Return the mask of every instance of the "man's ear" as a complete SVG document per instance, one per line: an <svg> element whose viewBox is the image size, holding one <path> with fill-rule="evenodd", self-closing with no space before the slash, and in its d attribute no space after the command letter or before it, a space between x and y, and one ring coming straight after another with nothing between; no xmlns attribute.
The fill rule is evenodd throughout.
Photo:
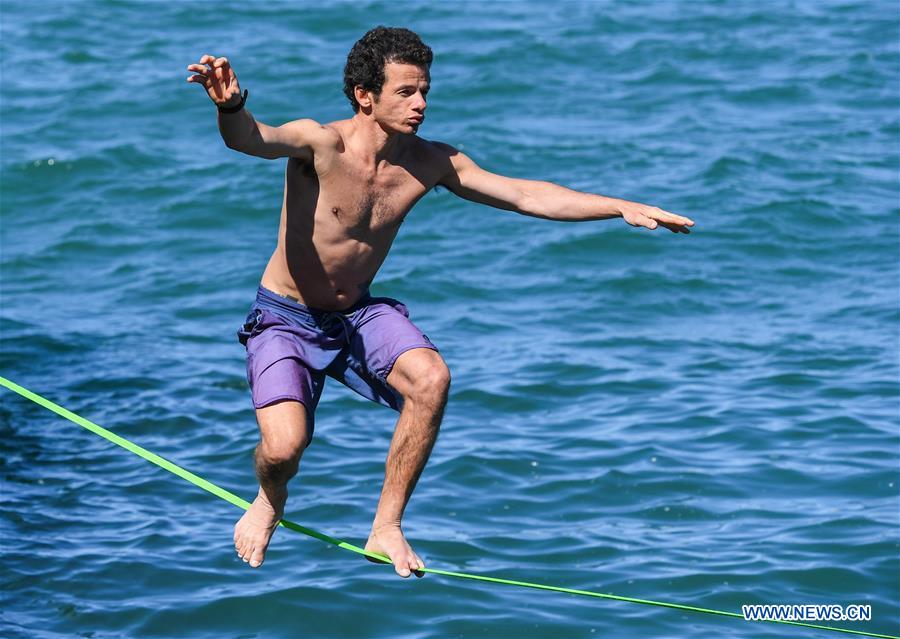
<svg viewBox="0 0 900 639"><path fill-rule="evenodd" d="M360 85L354 86L354 95L358 104L364 109L370 109L372 105L374 98L372 93L364 89Z"/></svg>

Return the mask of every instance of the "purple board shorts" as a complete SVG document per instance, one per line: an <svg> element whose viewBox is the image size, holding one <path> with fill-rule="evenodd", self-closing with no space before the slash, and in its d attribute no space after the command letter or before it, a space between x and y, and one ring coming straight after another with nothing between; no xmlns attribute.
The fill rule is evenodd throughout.
<svg viewBox="0 0 900 639"><path fill-rule="evenodd" d="M308 307L260 286L253 304L244 324L238 332L238 339L247 349L247 376L255 409L283 400L297 400L305 405L311 431L315 410L323 390L326 375L335 378L364 397L399 411L403 405L402 396L388 385L386 379L398 357L407 350L418 348L439 349L410 321L407 307L395 299L384 297L372 297L368 292L354 305L343 311L329 312Z"/></svg>

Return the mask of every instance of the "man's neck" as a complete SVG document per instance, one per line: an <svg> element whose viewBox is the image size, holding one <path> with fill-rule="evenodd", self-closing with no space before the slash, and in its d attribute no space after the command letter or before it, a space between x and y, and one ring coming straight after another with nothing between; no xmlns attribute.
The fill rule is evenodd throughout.
<svg viewBox="0 0 900 639"><path fill-rule="evenodd" d="M352 119L353 126L351 134L350 145L354 152L363 158L375 168L382 161L391 161L397 156L397 152L404 141L405 135L386 131L375 120L360 113L356 113Z"/></svg>

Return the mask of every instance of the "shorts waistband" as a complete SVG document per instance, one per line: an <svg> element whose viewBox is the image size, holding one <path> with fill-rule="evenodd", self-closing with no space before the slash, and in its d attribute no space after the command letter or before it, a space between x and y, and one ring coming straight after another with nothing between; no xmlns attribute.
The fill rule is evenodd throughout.
<svg viewBox="0 0 900 639"><path fill-rule="evenodd" d="M308 317L312 319L319 319L336 315L349 316L364 306L368 304L371 299L371 295L368 291L355 303L349 308L338 311L329 311L308 306L289 296L279 294L261 285L258 288L256 300L259 306L273 306L272 310L279 310Z"/></svg>

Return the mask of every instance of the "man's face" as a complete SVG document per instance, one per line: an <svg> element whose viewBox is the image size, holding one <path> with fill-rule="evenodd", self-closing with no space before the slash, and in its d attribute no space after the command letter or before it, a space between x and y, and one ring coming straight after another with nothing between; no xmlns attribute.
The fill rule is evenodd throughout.
<svg viewBox="0 0 900 639"><path fill-rule="evenodd" d="M430 87L430 76L427 68L405 63L389 62L385 64L385 81L380 96L373 103L373 114L377 122L389 130L400 133L415 134L423 121L426 107L426 96Z"/></svg>

